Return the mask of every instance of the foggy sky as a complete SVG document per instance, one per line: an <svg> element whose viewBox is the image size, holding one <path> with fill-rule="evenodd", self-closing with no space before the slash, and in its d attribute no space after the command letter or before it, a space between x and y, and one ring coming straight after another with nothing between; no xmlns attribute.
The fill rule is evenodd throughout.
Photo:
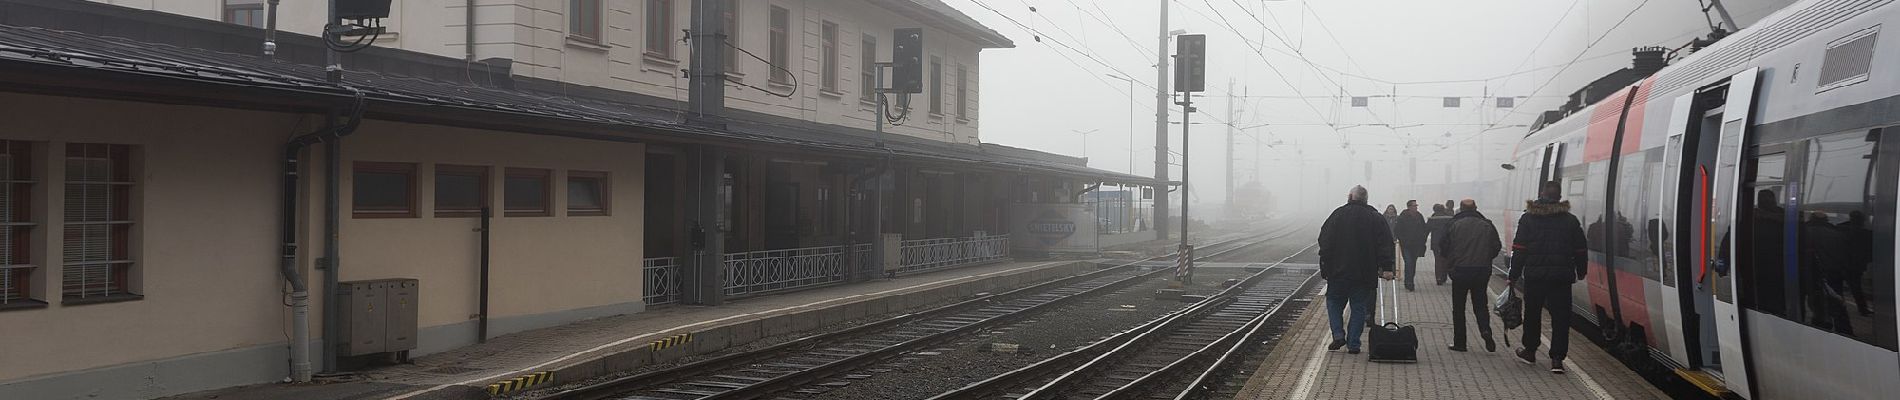
<svg viewBox="0 0 1900 400"><path fill-rule="evenodd" d="M1300 194L1332 203L1352 184L1366 183L1379 201L1381 186L1409 179L1434 182L1495 174L1538 113L1552 108L1585 83L1629 65L1632 46L1677 47L1709 31L1697 0L1326 0L1322 1L1170 0L1170 28L1208 35L1207 91L1196 96L1191 155L1191 200L1196 204L1221 204L1226 124L1251 128L1234 134L1235 175L1243 182L1258 179L1282 197ZM1016 42L1017 48L988 50L981 54L980 105L981 140L1078 156L1085 154L1081 131L1088 131L1086 151L1092 168L1128 172L1132 128L1135 174L1153 175L1155 51L1160 0L944 0ZM1793 1L1789 0L1724 0L1743 28ZM1180 152L1180 107L1171 104L1171 151ZM1517 108L1497 108L1488 97L1517 96ZM1129 83L1105 75L1133 76L1134 116L1129 116ZM1366 108L1350 108L1347 96L1374 96ZM1461 108L1442 107L1445 96L1461 97ZM1246 96L1232 100L1239 116L1228 117L1229 95ZM1372 165L1372 181L1366 181L1365 166ZM1308 190L1294 187L1304 175ZM1169 177L1179 179L1178 164Z"/></svg>

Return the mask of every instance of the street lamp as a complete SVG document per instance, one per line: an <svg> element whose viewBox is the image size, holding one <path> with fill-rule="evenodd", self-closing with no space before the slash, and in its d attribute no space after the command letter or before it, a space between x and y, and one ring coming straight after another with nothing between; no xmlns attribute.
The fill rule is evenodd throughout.
<svg viewBox="0 0 1900 400"><path fill-rule="evenodd" d="M1083 144L1082 149L1083 157L1086 163L1088 156L1088 143L1087 139L1088 135L1099 131L1099 129L1090 129L1085 131L1081 130L1071 130L1071 132L1076 133L1082 136Z"/></svg>

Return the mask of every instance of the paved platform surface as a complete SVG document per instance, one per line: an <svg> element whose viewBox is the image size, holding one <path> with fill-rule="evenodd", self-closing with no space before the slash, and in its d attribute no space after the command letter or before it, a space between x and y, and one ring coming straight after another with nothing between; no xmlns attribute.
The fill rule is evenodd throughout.
<svg viewBox="0 0 1900 400"><path fill-rule="evenodd" d="M1241 399L1590 399L1665 399L1669 398L1576 332L1572 331L1566 374L1550 374L1544 348L1539 350L1539 365L1524 365L1511 355L1517 346L1506 348L1500 336L1498 352L1484 352L1474 326L1468 333L1468 346L1474 350L1463 353L1448 351L1452 339L1450 282L1442 287L1431 283L1430 257L1421 260L1416 292L1399 292L1399 322L1414 326L1420 338L1418 364L1372 363L1362 354L1352 355L1324 350L1331 338L1323 296L1319 298L1263 363L1236 398ZM1522 329L1510 331L1512 345L1520 345ZM1500 279L1492 280L1491 295L1505 287ZM1495 316L1492 320L1493 330L1501 328Z"/></svg>
<svg viewBox="0 0 1900 400"><path fill-rule="evenodd" d="M1040 261L988 264L836 286L736 300L720 306L665 306L634 314L608 317L492 338L486 343L416 358L412 364L395 365L361 373L347 381L324 384L296 385L265 384L186 394L172 399L452 399L469 398L475 388L532 371L551 370L620 352L644 348L654 340L677 333L750 322L799 312L836 307L856 302L952 286L1002 276L1025 274L1053 268L1069 268L1076 261Z"/></svg>

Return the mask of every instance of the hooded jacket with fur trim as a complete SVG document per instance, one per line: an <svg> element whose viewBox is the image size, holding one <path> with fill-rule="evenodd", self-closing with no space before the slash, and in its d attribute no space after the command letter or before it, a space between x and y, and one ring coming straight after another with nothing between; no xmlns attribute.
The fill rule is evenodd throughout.
<svg viewBox="0 0 1900 400"><path fill-rule="evenodd" d="M1570 204L1566 201L1533 200L1526 203L1526 212L1518 221L1514 239L1511 245L1512 251L1509 274L1511 279L1536 283L1573 283L1584 278L1587 271L1587 239L1578 219L1569 212Z"/></svg>

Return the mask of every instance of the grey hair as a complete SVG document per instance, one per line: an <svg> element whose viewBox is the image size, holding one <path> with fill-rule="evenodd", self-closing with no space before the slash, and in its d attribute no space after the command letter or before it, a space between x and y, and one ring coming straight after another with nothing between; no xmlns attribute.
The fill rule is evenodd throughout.
<svg viewBox="0 0 1900 400"><path fill-rule="evenodd" d="M1362 186L1357 186L1357 185L1349 190L1348 199L1351 201L1366 201L1369 197L1366 189Z"/></svg>
<svg viewBox="0 0 1900 400"><path fill-rule="evenodd" d="M1459 205L1461 210L1468 210L1473 211L1477 210L1477 204L1474 199L1466 198L1461 201Z"/></svg>

